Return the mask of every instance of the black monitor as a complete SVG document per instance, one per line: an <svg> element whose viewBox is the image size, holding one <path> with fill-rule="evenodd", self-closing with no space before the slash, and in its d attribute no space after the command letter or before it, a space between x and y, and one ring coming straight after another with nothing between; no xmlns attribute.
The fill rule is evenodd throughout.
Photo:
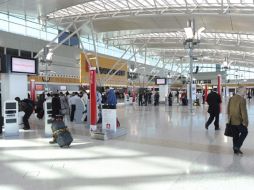
<svg viewBox="0 0 254 190"><path fill-rule="evenodd" d="M6 109L16 109L16 103L14 102L7 102L6 105Z"/></svg>
<svg viewBox="0 0 254 190"><path fill-rule="evenodd" d="M16 57L12 56L11 59L11 72L16 73L22 73L33 74L37 74L37 61L36 59L26 58Z"/></svg>
<svg viewBox="0 0 254 190"><path fill-rule="evenodd" d="M165 78L156 78L155 80L155 84L158 85L166 85L166 83L167 79Z"/></svg>
<svg viewBox="0 0 254 190"><path fill-rule="evenodd" d="M47 102L47 109L52 109L52 103L51 102Z"/></svg>

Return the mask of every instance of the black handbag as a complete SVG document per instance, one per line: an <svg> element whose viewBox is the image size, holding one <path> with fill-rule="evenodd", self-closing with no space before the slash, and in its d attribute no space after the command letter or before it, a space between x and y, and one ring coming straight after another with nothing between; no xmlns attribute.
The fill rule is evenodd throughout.
<svg viewBox="0 0 254 190"><path fill-rule="evenodd" d="M225 130L224 135L229 137L233 137L233 127L230 123L230 122L226 124L226 126Z"/></svg>

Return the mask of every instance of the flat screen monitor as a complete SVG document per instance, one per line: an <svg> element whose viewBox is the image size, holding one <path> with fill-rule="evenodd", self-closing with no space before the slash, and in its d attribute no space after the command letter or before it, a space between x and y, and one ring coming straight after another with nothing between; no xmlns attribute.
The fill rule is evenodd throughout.
<svg viewBox="0 0 254 190"><path fill-rule="evenodd" d="M156 78L155 82L157 86L158 85L166 85L166 78Z"/></svg>
<svg viewBox="0 0 254 190"><path fill-rule="evenodd" d="M11 72L20 73L34 74L38 73L35 71L37 70L36 67L37 67L36 64L36 60L34 59L28 59L16 57L11 57Z"/></svg>
<svg viewBox="0 0 254 190"><path fill-rule="evenodd" d="M68 88L65 86L60 86L60 90L63 91L64 91Z"/></svg>
<svg viewBox="0 0 254 190"><path fill-rule="evenodd" d="M47 105L47 109L52 109L52 103L48 102Z"/></svg>
<svg viewBox="0 0 254 190"><path fill-rule="evenodd" d="M6 105L6 109L16 109L16 103L15 102L11 103L12 102L8 103L7 101Z"/></svg>

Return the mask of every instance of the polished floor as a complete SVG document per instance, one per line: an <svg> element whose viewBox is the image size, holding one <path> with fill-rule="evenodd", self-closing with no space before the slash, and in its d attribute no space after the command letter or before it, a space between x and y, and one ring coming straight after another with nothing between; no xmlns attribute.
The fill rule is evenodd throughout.
<svg viewBox="0 0 254 190"><path fill-rule="evenodd" d="M0 136L0 190L128 190L197 190L244 189L254 189L254 136L253 132L254 102L248 104L249 118L250 122L249 133L242 148L243 156L234 155L232 151L232 140L223 135L226 118L225 108L226 102L222 105L223 110L220 116L221 131L215 131L212 125L205 131L204 124L208 117L206 104L194 108L193 113L186 107L178 106L175 102L172 107L161 105L156 107L152 106L140 107L135 105L131 106L119 106L117 112L121 125L128 129L128 134L119 138L106 141L94 140L89 137L89 130L83 125L68 124L75 139L70 149L62 149L57 146L48 143L50 139L44 137L43 122L32 116L30 120L33 129L29 131L20 130L20 136L11 138Z"/></svg>

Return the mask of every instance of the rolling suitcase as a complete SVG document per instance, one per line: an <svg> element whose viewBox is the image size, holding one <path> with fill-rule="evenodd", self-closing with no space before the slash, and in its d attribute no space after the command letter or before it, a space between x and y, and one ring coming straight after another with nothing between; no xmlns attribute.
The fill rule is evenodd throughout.
<svg viewBox="0 0 254 190"><path fill-rule="evenodd" d="M63 121L63 116L55 116L57 117L53 120L51 128L52 128L53 136L55 142L61 147L68 147L72 143L73 139L71 134Z"/></svg>
<svg viewBox="0 0 254 190"><path fill-rule="evenodd" d="M67 127L63 129L61 129L56 131L57 134L56 141L61 148L64 147L69 147L73 140L73 139L70 132L69 131Z"/></svg>

